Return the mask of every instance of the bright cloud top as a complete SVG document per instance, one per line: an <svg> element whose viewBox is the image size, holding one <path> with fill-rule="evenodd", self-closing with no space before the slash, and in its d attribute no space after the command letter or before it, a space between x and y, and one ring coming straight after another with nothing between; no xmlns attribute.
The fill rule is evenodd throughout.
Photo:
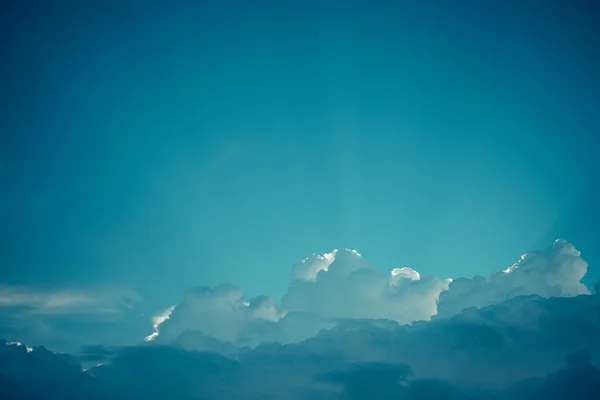
<svg viewBox="0 0 600 400"><path fill-rule="evenodd" d="M215 288L197 288L188 292L182 302L155 317L153 321L155 331L147 340L158 338L164 343L172 342L185 332L199 332L208 337L236 344L259 344L265 341L294 342L306 339L342 320L349 319L385 319L407 324L421 320L428 320L435 316L451 316L468 307L480 307L498 303L517 296L533 294L545 297L567 297L590 293L580 281L587 271L587 265L573 245L558 239L553 245L543 251L531 253L522 257L517 263L501 272L493 274L489 279L482 277L450 279L422 276L414 269L407 267L395 268L387 274L375 268L355 250L342 249L321 255L313 255L293 267L288 289L280 304L265 296L248 300L244 298L242 289L229 285L221 285Z"/></svg>
<svg viewBox="0 0 600 400"><path fill-rule="evenodd" d="M158 335L160 325L170 318L170 316L176 305L172 305L155 315L152 319L152 324L155 331L151 334L146 337L145 340L147 342L153 341Z"/></svg>
<svg viewBox="0 0 600 400"><path fill-rule="evenodd" d="M538 295L542 297L570 297L582 294L589 294L589 289L579 281L586 275L588 265L581 257L580 252L570 243L560 239L555 241L553 245L543 251L538 251L523 255L516 263L503 271L491 275L489 279L479 276L470 279L466 278L460 278L453 281L449 290L441 294L438 311L440 318L455 314L468 307L481 307L501 302L520 295Z"/></svg>
<svg viewBox="0 0 600 400"><path fill-rule="evenodd" d="M357 251L342 250L334 252L333 260L326 269L321 270L313 280L293 279L280 305L285 312L295 311L312 313L331 318L388 319L403 323L409 323L415 320L429 319L436 312L436 301L441 291L447 289L449 281L430 277L421 278L417 271L407 267L396 269L387 274L374 268ZM314 264L319 264L323 261L318 257L304 263L307 270L315 270Z"/></svg>
<svg viewBox="0 0 600 400"><path fill-rule="evenodd" d="M352 255L360 259L361 255L355 250L349 250L343 249L339 251L336 249L330 253L326 253L322 255L313 254L312 256L305 259L293 267L292 270L291 280L310 280L315 281L320 271L328 271L330 266L336 261L336 256L339 252L341 257L348 252Z"/></svg>

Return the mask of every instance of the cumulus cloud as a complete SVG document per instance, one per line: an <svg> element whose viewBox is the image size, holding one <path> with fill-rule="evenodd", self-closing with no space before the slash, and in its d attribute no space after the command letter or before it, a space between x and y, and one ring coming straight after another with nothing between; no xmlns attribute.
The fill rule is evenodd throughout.
<svg viewBox="0 0 600 400"><path fill-rule="evenodd" d="M454 315L469 307L483 307L523 295L536 295L544 297L564 297L590 293L580 281L587 271L587 265L573 245L563 240L558 240L547 249L522 256L513 266L494 274L488 279L481 277L452 279L423 276L410 267L396 267L388 273L373 267L358 251L342 249L321 255L314 255L293 266L287 291L279 305L270 297L264 296L248 300L244 298L242 289L226 284L215 288L199 288L191 290L180 303L175 306L169 319L162 319L147 340L161 336L160 343L168 343L187 331L198 331L209 337L243 346L252 346L270 342L291 343L303 340L315 335L321 330L330 328L340 321L350 319L384 319L406 324Z"/></svg>
<svg viewBox="0 0 600 400"><path fill-rule="evenodd" d="M431 277L421 278L417 272L409 268L397 269L388 274L367 265L357 253L344 251L336 253L336 259L328 269L319 271L315 279L304 280L298 279L292 281L282 301L282 310L287 311L296 311L309 312L332 318L368 318L394 320L400 323L409 323L413 321L429 319L436 311L436 302L441 291L447 289L448 281Z"/></svg>
<svg viewBox="0 0 600 400"><path fill-rule="evenodd" d="M152 398L188 399L196 398L243 399L272 398L307 399L360 399L367 398L390 399L562 399L566 398L595 399L600 395L600 341L600 298L597 294L546 299L539 296L523 296L479 309L471 308L449 318L423 322L409 326L381 320L346 320L306 341L285 345L276 343L238 350L228 355L186 350L183 346L165 346L154 343L108 350L102 347L86 349L86 356L105 357L110 360L85 371L76 357L52 353L42 348L28 349L0 341L0 383L3 395L9 399L42 398L50 391L64 399L89 398L103 399ZM530 319L507 317L513 312L530 315Z"/></svg>
<svg viewBox="0 0 600 400"><path fill-rule="evenodd" d="M215 288L199 288L189 291L182 302L170 309L168 318L163 318L163 313L154 318L161 321L154 326L155 332L148 336L146 340L153 340L160 336L160 343L167 343L186 331L197 331L214 338L242 345L256 345L262 342L276 341L286 343L302 340L315 335L322 329L331 327L338 320L353 318L389 319L402 323L429 319L436 311L438 294L447 288L450 281L429 277L421 278L418 272L408 267L396 268L388 274L376 269L355 250L342 249L321 255L313 255L293 267L288 291L279 306L272 298L264 296L246 300L241 289L230 285L221 285Z"/></svg>
<svg viewBox="0 0 600 400"><path fill-rule="evenodd" d="M257 319L250 322L239 334L235 342L239 346L245 346L254 347L263 343L281 343L283 344L300 342L314 336L322 330L332 329L339 321L337 319L324 317L314 313L298 312L287 312L284 317L277 321L269 321L262 319Z"/></svg>
<svg viewBox="0 0 600 400"><path fill-rule="evenodd" d="M297 279L302 280L310 280L314 281L318 279L318 276L321 271L328 272L337 277L344 278L354 271L362 269L369 269L373 266L367 261L355 250L344 249L338 250L337 249L329 253L322 255L318 255L314 254L292 268L292 281Z"/></svg>
<svg viewBox="0 0 600 400"><path fill-rule="evenodd" d="M229 285L221 285L215 288L198 288L188 291L183 301L170 310L169 316L154 329L160 328L160 333L157 337L164 343L175 339L182 333L186 331L199 331L211 337L226 341L235 341L238 335L252 320L259 319L269 321L277 321L280 317L279 311L272 298L262 296L248 300L244 299L242 289Z"/></svg>
<svg viewBox="0 0 600 400"><path fill-rule="evenodd" d="M538 251L523 255L515 264L501 272L491 275L489 279L479 276L472 278L457 278L450 284L449 289L440 295L438 310L438 316L443 317L453 315L468 307L480 307L501 302L517 296L534 294L544 297L567 297L590 293L587 288L580 281L587 272L587 264L581 257L580 253L572 244L562 240L557 240L553 245L543 251Z"/></svg>
<svg viewBox="0 0 600 400"><path fill-rule="evenodd" d="M453 280L424 277L410 267L397 267L387 274L373 267L356 251L341 250L308 259L292 268L291 282L280 305L268 297L244 298L242 289L228 285L190 290L181 302L158 313L152 320L154 331L143 345L130 347L88 346L77 356L54 354L42 348L0 341L0 388L10 398L41 398L50 391L62 398L126 399L135 397L185 399L193 398L250 399L262 398L319 399L397 398L506 399L598 398L600 394L600 294L591 294L580 282L588 267L576 249L566 241L557 241L548 249L526 255L514 265L489 277ZM61 292L61 296L45 296L38 292L4 290L3 307L43 316L107 307L119 308L120 300L76 292Z"/></svg>

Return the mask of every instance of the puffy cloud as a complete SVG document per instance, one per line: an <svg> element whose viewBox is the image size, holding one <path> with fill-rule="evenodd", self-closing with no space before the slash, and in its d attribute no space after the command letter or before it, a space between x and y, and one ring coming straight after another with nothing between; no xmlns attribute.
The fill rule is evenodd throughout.
<svg viewBox="0 0 600 400"><path fill-rule="evenodd" d="M161 320L160 316L155 318L155 334L160 328L160 335L153 335L163 343L174 340L185 331L199 331L211 337L226 341L235 341L238 335L252 320L259 319L270 321L277 321L280 317L279 310L272 299L264 296L249 300L243 299L243 291L239 288L229 285L221 285L215 288L197 288L189 291L182 302L174 306L170 311L168 317ZM162 323L156 325L158 319Z"/></svg>
<svg viewBox="0 0 600 400"><path fill-rule="evenodd" d="M0 385L9 398L41 398L50 388L62 398L85 398L89 394L99 399L154 398L186 399L195 398L244 399L270 398L311 399L359 399L370 397L381 399L558 399L571 398L594 399L600 394L600 372L597 368L600 352L600 296L584 296L546 299L536 296L520 297L481 309L470 309L450 318L423 322L410 326L401 326L390 321L348 320L301 343L284 345L274 343L250 349L239 349L228 355L185 350L185 346L164 346L153 343L118 349L90 348L86 353L108 355L111 361L84 371L73 357L51 353L39 347L28 353L25 348L0 342ZM512 311L531 315L531 321L524 318L507 318Z"/></svg>
<svg viewBox="0 0 600 400"><path fill-rule="evenodd" d="M587 264L572 244L562 240L557 240L553 245L543 251L538 251L523 255L515 264L501 272L491 275L489 279L479 276L471 279L465 278L457 278L450 284L449 289L441 294L439 299L438 316L443 317L453 315L468 307L480 307L501 302L517 296L534 294L544 297L567 297L590 293L587 287L580 282L587 270Z"/></svg>
<svg viewBox="0 0 600 400"><path fill-rule="evenodd" d="M273 343L275 342L284 344L300 342L314 336L322 330L330 329L338 323L337 319L323 317L315 313L297 312L288 312L284 317L277 321L269 321L262 319L252 320L239 334L236 341L236 345L254 347L262 343Z"/></svg>
<svg viewBox="0 0 600 400"><path fill-rule="evenodd" d="M321 269L315 278L305 280L297 279L292 281L282 301L282 310L287 311L296 311L309 312L332 318L363 318L388 319L403 323L409 323L416 320L426 320L436 313L438 294L446 289L449 282L431 277L421 278L417 272L409 268L398 268L387 274L371 267L358 253L349 251L340 251L334 254L335 259L327 269Z"/></svg>
<svg viewBox="0 0 600 400"><path fill-rule="evenodd" d="M244 299L242 289L229 285L221 285L215 288L199 288L189 291L182 302L168 310L169 316L164 313L157 314L153 323L155 331L145 339L152 340L159 337L161 343L168 343L187 331L199 331L213 338L244 345L256 345L262 342L276 341L286 343L303 340L318 333L322 329L331 327L337 320L352 318L390 319L402 323L429 319L436 311L438 294L447 288L449 280L441 280L431 277L420 278L419 273L410 268L396 268L389 274L377 270L355 250L340 249L324 255L313 255L292 268L291 283L279 307L271 297L262 296L249 300Z"/></svg>
<svg viewBox="0 0 600 400"><path fill-rule="evenodd" d="M331 276L342 279L346 278L352 272L362 269L371 269L372 265L361 256L356 250L344 249L338 250L336 249L330 253L322 255L313 255L292 268L292 281L297 279L302 280L317 280L321 272L327 273Z"/></svg>
<svg viewBox="0 0 600 400"><path fill-rule="evenodd" d="M292 272L291 279L293 280L297 279L304 280L315 280L320 271L327 271L329 267L334 261L337 250L335 250L331 253L326 253L323 255L314 254L310 257L303 260L292 268Z"/></svg>
<svg viewBox="0 0 600 400"><path fill-rule="evenodd" d="M181 303L170 309L172 313L168 319L162 314L157 315L154 325L155 331L146 340L157 338L160 329L161 343L168 343L187 331L198 331L212 338L244 346L253 346L269 342L292 343L314 336L321 330L330 328L343 319L383 319L405 324L428 320L433 317L447 317L460 313L464 308L475 307L480 308L522 295L538 295L543 297L570 296L590 293L580 281L587 271L587 265L573 245L558 239L549 249L524 255L515 265L493 275L488 279L478 276L473 278L443 279L422 276L414 269L407 267L393 268L389 274L375 268L356 251L343 249L320 255L314 255L293 266L288 289L279 306L272 298L264 296L249 300L244 299L241 288L225 285L214 288L198 288L190 291ZM205 344L202 340L197 346L204 348Z"/></svg>
<svg viewBox="0 0 600 400"><path fill-rule="evenodd" d="M513 266L488 278L447 280L423 277L410 267L396 268L387 274L375 269L357 253L346 249L310 258L293 269L288 291L280 305L267 296L246 300L241 289L228 285L190 290L181 302L157 314L153 320L154 340L139 346L118 348L103 346L87 347L78 360L99 365L86 370L73 357L51 353L44 349L0 342L0 386L9 398L40 398L51 389L63 398L123 399L136 397L184 399L195 398L249 399L262 398L389 398L510 399L597 398L600 393L600 341L600 294L591 295L579 281L588 268L577 250L568 242L558 241L548 249L526 255ZM65 307L70 301L26 300L18 295L12 301L24 310ZM441 317L431 319L439 311Z"/></svg>

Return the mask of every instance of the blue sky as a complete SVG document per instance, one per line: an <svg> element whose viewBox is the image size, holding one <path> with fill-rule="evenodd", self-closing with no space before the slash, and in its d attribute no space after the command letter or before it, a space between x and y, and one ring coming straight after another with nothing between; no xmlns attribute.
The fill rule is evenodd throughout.
<svg viewBox="0 0 600 400"><path fill-rule="evenodd" d="M510 266L520 254L550 245L557 236L573 241L590 263L589 282L598 281L598 173L598 143L600 92L597 8L592 2L548 2L543 8L519 2L399 2L306 2L203 3L121 2L57 2L52 6L3 5L0 75L0 234L3 284L50 288L68 285L76 288L107 283L129 286L146 299L144 311L149 313L176 300L190 287L229 282L243 287L249 295L283 296L292 265L311 254L343 247L355 249L383 270L409 265L424 275L447 277L482 275Z"/></svg>
<svg viewBox="0 0 600 400"><path fill-rule="evenodd" d="M360 399L365 398L531 399L600 398L600 163L597 153L600 146L600 3L593 1L259 1L23 1L0 4L0 394L12 399L220 398Z"/></svg>

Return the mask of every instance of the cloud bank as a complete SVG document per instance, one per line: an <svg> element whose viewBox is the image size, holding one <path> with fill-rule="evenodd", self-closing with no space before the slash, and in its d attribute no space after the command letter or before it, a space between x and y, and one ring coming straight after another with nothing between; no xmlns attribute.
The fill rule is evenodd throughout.
<svg viewBox="0 0 600 400"><path fill-rule="evenodd" d="M140 296L129 288L117 285L96 286L84 288L70 288L44 289L33 287L0 285L0 336L12 341L34 342L36 345L41 343L73 348L69 343L82 342L102 337L101 329L108 323L122 322L125 315L133 309L141 300Z"/></svg>
<svg viewBox="0 0 600 400"><path fill-rule="evenodd" d="M185 399L260 399L264 398L311 399L537 399L596 399L600 393L600 316L600 295L588 295L547 299L534 295L519 297L480 309L472 308L451 317L402 326L389 321L371 320L347 320L303 342L286 345L275 343L249 348L238 348L235 354L224 355L213 352L186 351L182 346L149 344L110 350L99 348L89 349L85 356L108 357L106 362L85 370L81 366L82 357L54 354L40 347L28 351L25 347L0 342L0 383L5 399L46 398L50 392L64 399L88 398L99 399L156 398Z"/></svg>
<svg viewBox="0 0 600 400"><path fill-rule="evenodd" d="M393 321L401 325L454 315L469 307L481 308L525 295L537 295L543 297L569 297L590 293L580 281L587 271L587 264L573 245L563 240L558 240L545 250L524 255L512 266L489 277L457 278L422 276L410 267L395 268L388 273L376 269L355 250L342 249L321 255L313 255L293 267L287 291L280 304L265 296L249 299L244 298L242 289L229 285L221 285L215 288L197 288L189 291L181 302L172 307L168 319L161 319L154 327L156 331L147 338L164 344L173 342L185 332L199 332L208 337L240 346L252 346L270 342L293 343L304 340L347 319L377 319Z"/></svg>
<svg viewBox="0 0 600 400"><path fill-rule="evenodd" d="M0 341L0 392L6 399L46 399L49 393L60 399L117 399L140 398L201 399L362 399L366 398L389 399L597 399L600 395L600 293L591 294L580 282L588 266L572 244L558 239L550 248L523 256L514 265L489 277L442 279L422 276L407 266L385 273L374 268L356 251L341 250L304 260L293 268L288 290L280 304L265 296L245 300L241 289L228 285L190 290L181 302L160 312L152 319L153 332L142 345L125 347L89 346L76 355L55 354L43 348ZM44 305L44 301L26 301L18 297L11 301L28 307Z"/></svg>

